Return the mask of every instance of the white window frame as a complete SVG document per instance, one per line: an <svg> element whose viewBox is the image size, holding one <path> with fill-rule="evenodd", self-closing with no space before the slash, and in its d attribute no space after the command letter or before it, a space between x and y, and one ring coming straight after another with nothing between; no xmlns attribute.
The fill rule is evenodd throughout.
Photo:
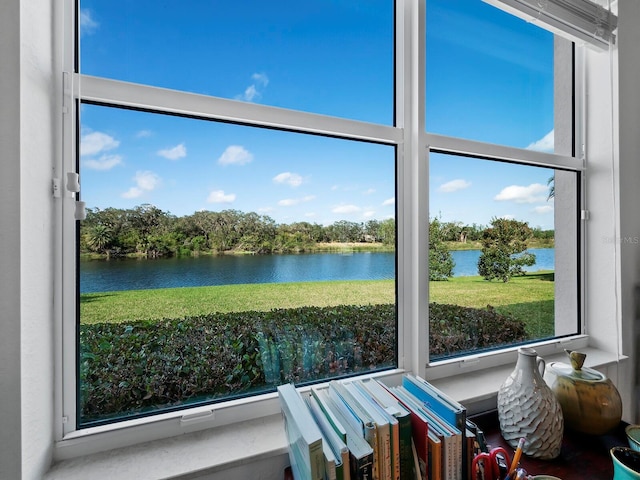
<svg viewBox="0 0 640 480"><path fill-rule="evenodd" d="M555 153L548 153L425 132L424 123L419 130L424 138L421 143L426 149L425 159L428 165L429 151L480 158L484 160L506 161L516 164L536 166L577 173L583 183L586 164L584 150L584 132L581 127L584 123L584 113L580 107L583 103L584 77L576 73L581 71L585 46L575 45L575 54L570 41L556 37L554 44L554 118L554 129L557 135ZM584 334L586 330L583 303L584 283L574 278L565 280L570 283L577 296L562 305L556 297L555 314L555 328L557 336L567 332L575 332L577 323L580 318L579 333L552 339L538 341L531 344L540 356L550 356L568 349L582 349L588 346L588 336ZM416 370L429 380L437 380L511 364L516 360L519 346L515 345L498 350L431 362L427 359L423 368ZM584 267L584 222L582 221L577 233L580 244L567 266L571 277L577 269ZM577 209L572 211L560 211L556 208L555 224L560 225L567 221L576 222ZM580 198L575 200L581 210L584 203L584 189L580 187ZM423 306L422 316L428 319L428 304ZM425 93L420 91L420 104L424 105ZM566 90L568 82L574 90L573 95ZM420 56L424 59L427 52L423 51ZM421 88L426 88L426 82L421 82ZM427 49L422 41L419 48ZM575 109L571 103L576 96ZM419 261L428 263L428 257ZM428 192L428 184L422 188ZM573 243L570 247L575 249L577 244ZM421 218L429 218L427 213Z"/></svg>
<svg viewBox="0 0 640 480"><path fill-rule="evenodd" d="M432 134L425 132L425 26L426 0L396 0L396 66L396 126L388 126L218 98L78 74L75 70L75 28L76 0L65 0L65 24L63 152L59 175L64 181L66 172L77 172L76 160L79 146L78 122L76 104L81 100L214 120L233 121L305 133L329 135L356 140L372 141L395 146L397 150L397 245L398 369L370 375L395 383L404 371L411 371L427 378L441 378L465 372L513 363L517 347L486 354L429 364L428 349L428 223L428 150L462 152L484 157L579 171L584 169L583 158L537 152ZM77 430L76 426L76 270L75 195L62 188L62 211L57 249L61 254L57 294L58 348L56 405L58 414L56 458L63 459L202 429L235 423L278 413L280 409L276 393L241 399ZM580 348L588 344L586 335L578 335L572 338L536 343L538 353L556 352L563 348Z"/></svg>

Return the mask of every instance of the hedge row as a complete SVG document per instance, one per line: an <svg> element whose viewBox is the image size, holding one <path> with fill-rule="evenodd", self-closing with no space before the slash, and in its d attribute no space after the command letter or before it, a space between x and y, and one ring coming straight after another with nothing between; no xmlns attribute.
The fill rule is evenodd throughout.
<svg viewBox="0 0 640 480"><path fill-rule="evenodd" d="M396 365L395 305L309 307L273 310L269 312L216 313L204 316L141 322L80 325L80 401L82 422L99 421L113 416L132 414L194 402L268 390L282 383L300 383L389 367ZM465 309L457 306L430 304L431 328L430 341L432 356L524 340L524 325L489 310Z"/></svg>

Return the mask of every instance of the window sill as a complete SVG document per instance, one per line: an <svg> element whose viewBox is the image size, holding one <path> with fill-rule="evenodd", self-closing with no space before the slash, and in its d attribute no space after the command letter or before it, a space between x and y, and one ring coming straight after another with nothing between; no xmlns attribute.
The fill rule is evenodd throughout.
<svg viewBox="0 0 640 480"><path fill-rule="evenodd" d="M288 464L286 441L281 415L277 414L233 425L229 425L143 443L135 446L111 450L62 461L54 465L42 480L85 480L89 478L95 480L119 478L124 479L159 479L216 478L216 474L220 474L220 478L229 478L224 472L247 465L255 465L265 461L279 472L281 478L284 466Z"/></svg>
<svg viewBox="0 0 640 480"><path fill-rule="evenodd" d="M70 480L126 478L136 479L239 478L246 478L246 472L261 470L263 479L279 479L288 461L286 440L281 414L276 414L236 424L227 425L168 438L61 461L51 468L43 480ZM467 406L469 414L473 414L495 409L497 389L513 369L513 364L441 378L431 381L446 393ZM587 354L586 366L598 369L604 369L620 360L617 355L592 348L580 349ZM564 352L545 357L546 362L567 361ZM243 475L233 476L229 472L243 467L248 468Z"/></svg>

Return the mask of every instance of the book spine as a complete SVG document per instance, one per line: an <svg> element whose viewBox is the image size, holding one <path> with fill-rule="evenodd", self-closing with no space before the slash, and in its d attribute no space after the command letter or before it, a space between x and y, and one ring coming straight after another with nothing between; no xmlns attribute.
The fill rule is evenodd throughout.
<svg viewBox="0 0 640 480"><path fill-rule="evenodd" d="M399 423L399 455L400 477L402 479L409 478L410 472L413 472L413 457L411 445L411 417L407 415L398 419Z"/></svg>
<svg viewBox="0 0 640 480"><path fill-rule="evenodd" d="M373 480L373 460L372 455L368 455L359 459L352 455L350 458L350 474L351 480Z"/></svg>
<svg viewBox="0 0 640 480"><path fill-rule="evenodd" d="M310 462L311 478L314 480L324 480L325 466L325 462L323 450L322 442L315 442L309 450Z"/></svg>

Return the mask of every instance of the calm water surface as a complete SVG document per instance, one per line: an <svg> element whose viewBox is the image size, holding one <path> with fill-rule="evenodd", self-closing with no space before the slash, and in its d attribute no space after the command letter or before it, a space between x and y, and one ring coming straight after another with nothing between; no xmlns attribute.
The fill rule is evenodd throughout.
<svg viewBox="0 0 640 480"><path fill-rule="evenodd" d="M156 259L135 259L89 260L80 262L82 293L127 290L256 283L270 283L339 280L366 280L393 279L395 275L395 254L391 252L361 252L350 254L325 253L292 255L241 255L188 257ZM454 276L477 275L477 262L481 252L477 251L452 251L455 263ZM553 249L530 249L536 254L537 264L527 270L554 269Z"/></svg>

